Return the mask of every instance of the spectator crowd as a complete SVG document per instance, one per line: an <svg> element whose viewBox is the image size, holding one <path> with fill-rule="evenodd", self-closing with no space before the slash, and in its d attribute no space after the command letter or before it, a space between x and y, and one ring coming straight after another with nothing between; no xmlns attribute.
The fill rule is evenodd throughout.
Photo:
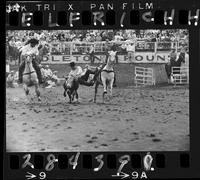
<svg viewBox="0 0 200 180"><path fill-rule="evenodd" d="M30 38L34 38L39 39L41 45L43 45L44 54L48 54L60 55L65 54L76 53L80 54L89 52L91 44L95 42L95 52L105 52L104 43L106 42L110 42L118 44L121 43L122 47L118 49L119 52L123 52L123 43L130 40L137 41L136 49L147 49L153 50L155 46L153 42L158 42L160 49L168 49L173 48L170 43L178 43L179 46L187 46L189 42L189 35L187 30L174 29L172 30L55 30L47 31L49 30L28 31L30 30L7 31L6 40L7 58L16 59L18 58L18 51ZM68 43L69 42L73 42L73 47ZM51 48L49 47L51 43Z"/></svg>

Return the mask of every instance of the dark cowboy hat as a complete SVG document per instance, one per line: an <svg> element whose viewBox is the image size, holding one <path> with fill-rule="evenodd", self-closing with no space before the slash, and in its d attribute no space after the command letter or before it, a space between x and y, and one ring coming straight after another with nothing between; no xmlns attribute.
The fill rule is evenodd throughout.
<svg viewBox="0 0 200 180"><path fill-rule="evenodd" d="M34 45L39 44L39 41L37 39L33 38L29 40L28 40L26 44L26 45L29 44L36 44Z"/></svg>
<svg viewBox="0 0 200 180"><path fill-rule="evenodd" d="M75 62L71 62L69 63L70 67L74 67L75 66Z"/></svg>

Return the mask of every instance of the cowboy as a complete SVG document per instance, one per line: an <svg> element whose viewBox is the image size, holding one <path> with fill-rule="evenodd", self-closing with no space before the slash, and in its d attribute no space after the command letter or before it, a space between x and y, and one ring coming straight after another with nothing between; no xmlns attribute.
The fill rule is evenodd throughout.
<svg viewBox="0 0 200 180"><path fill-rule="evenodd" d="M90 70L87 65L86 68L83 70L80 66L76 66L75 62L70 62L71 72L70 70L69 76L73 76L81 85L92 86L94 85L94 79L92 79L89 83L88 81L89 75L92 74L96 74L97 71L96 70L94 71Z"/></svg>
<svg viewBox="0 0 200 180"><path fill-rule="evenodd" d="M8 88L9 87L14 88L14 71L13 70L11 71L10 72L8 76L6 81L7 81Z"/></svg>
<svg viewBox="0 0 200 180"><path fill-rule="evenodd" d="M93 43L90 47L89 54L90 54L90 58L92 65L94 62L94 54L95 50L94 45Z"/></svg>
<svg viewBox="0 0 200 180"><path fill-rule="evenodd" d="M6 78L7 78L10 72L10 65L8 60L6 60Z"/></svg>
<svg viewBox="0 0 200 180"><path fill-rule="evenodd" d="M52 70L49 68L49 65L46 65L45 68L45 75L47 78L51 78L53 74Z"/></svg>
<svg viewBox="0 0 200 180"><path fill-rule="evenodd" d="M25 61L23 61L24 55L28 54L35 55L35 57L32 62L33 64L33 66L36 71L38 77L39 83L42 83L42 77L38 62L37 61L38 57L37 57L39 54L38 46L39 42L37 39L30 39L20 50L20 54L19 63L20 63L19 72L19 83L22 83L23 72L25 67ZM21 61L22 59L22 62L20 62Z"/></svg>
<svg viewBox="0 0 200 180"><path fill-rule="evenodd" d="M128 39L126 48L129 61L131 64L134 60L135 52L135 43L130 40L129 41Z"/></svg>
<svg viewBox="0 0 200 180"><path fill-rule="evenodd" d="M59 72L57 71L53 71L52 80L53 81L57 84L61 83L60 82L60 81L57 74Z"/></svg>

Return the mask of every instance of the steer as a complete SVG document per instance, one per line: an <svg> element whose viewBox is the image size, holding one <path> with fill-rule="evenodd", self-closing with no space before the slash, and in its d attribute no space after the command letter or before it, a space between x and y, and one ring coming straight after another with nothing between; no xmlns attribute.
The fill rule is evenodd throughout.
<svg viewBox="0 0 200 180"><path fill-rule="evenodd" d="M63 85L64 89L64 97L66 97L66 92L68 95L69 99L69 103L72 103L73 99L74 101L74 97L75 95L78 103L78 93L77 91L79 87L79 83L78 80L74 79L76 78L71 77L67 77L64 79L66 79Z"/></svg>

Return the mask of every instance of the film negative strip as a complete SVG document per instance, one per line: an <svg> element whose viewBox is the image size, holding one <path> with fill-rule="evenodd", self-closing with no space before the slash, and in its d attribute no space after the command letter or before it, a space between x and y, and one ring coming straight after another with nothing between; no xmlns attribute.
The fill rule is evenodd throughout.
<svg viewBox="0 0 200 180"><path fill-rule="evenodd" d="M130 0L124 1L92 0L72 1L6 1L5 21L6 25L5 60L6 73L5 84L6 98L4 128L4 180L39 179L131 179L200 178L199 167L200 158L199 135L199 111L200 99L199 94L200 50L200 1L196 0L177 1L167 0L158 0L146 1Z"/></svg>

